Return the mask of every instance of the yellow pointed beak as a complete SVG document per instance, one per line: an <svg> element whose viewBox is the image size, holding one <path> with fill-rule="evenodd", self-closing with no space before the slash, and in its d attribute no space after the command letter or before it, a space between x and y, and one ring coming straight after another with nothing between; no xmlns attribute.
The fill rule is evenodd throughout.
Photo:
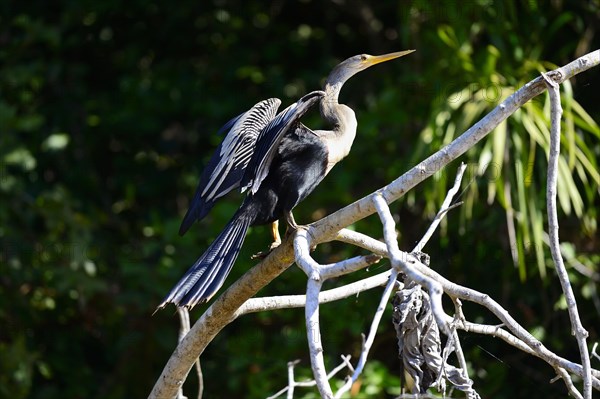
<svg viewBox="0 0 600 399"><path fill-rule="evenodd" d="M404 50L406 51L395 52L377 56L367 56L367 59L363 61L369 66L370 66L387 61L401 57L409 54L417 50Z"/></svg>

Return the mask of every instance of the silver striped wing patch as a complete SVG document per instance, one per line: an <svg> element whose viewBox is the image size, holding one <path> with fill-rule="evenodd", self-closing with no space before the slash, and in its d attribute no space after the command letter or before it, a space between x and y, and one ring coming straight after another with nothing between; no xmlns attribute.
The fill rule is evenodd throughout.
<svg viewBox="0 0 600 399"><path fill-rule="evenodd" d="M275 98L271 98L258 103L240 117L232 127L219 147L209 165L217 161L201 194L208 202L219 198L238 186L241 179L254 151L257 138L262 129L274 118L281 101ZM218 157L218 161L213 158Z"/></svg>

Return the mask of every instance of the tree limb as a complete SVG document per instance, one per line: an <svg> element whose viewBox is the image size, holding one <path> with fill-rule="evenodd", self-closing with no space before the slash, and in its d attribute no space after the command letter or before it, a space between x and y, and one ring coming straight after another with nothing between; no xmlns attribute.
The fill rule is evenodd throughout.
<svg viewBox="0 0 600 399"><path fill-rule="evenodd" d="M560 130L562 111L560 100L559 84L547 74L541 74L548 88L550 98L551 112L550 148L549 152L546 196L548 217L548 226L551 252L557 274L566 300L573 333L577 341L582 362L584 386L583 394L584 399L591 399L592 392L591 371L591 363L586 341L588 334L581 322L574 293L560 252L560 245L558 233L559 227L556 202L557 190L558 162L560 147Z"/></svg>

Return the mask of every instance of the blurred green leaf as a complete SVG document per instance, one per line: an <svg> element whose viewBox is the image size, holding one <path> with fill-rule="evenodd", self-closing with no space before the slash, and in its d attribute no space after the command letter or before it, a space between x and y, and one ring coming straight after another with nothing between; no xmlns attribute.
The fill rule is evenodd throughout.
<svg viewBox="0 0 600 399"><path fill-rule="evenodd" d="M42 149L48 151L55 151L64 149L68 145L69 141L69 136L65 133L56 133L49 136L42 144Z"/></svg>

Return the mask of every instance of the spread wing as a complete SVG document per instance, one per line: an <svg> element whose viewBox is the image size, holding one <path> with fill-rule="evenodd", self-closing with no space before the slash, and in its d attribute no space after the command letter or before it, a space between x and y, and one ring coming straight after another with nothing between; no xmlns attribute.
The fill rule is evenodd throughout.
<svg viewBox="0 0 600 399"><path fill-rule="evenodd" d="M280 141L285 134L309 109L313 105L326 94L322 91L314 91L299 99L296 103L292 104L280 113L261 131L256 143L256 147L240 183L242 192L249 188L252 195L259 189L260 185L268 173L272 161L277 152Z"/></svg>
<svg viewBox="0 0 600 399"><path fill-rule="evenodd" d="M179 234L183 235L195 221L203 219L213 206L216 200L239 186L247 166L254 151L256 143L260 133L274 117L281 103L280 99L272 98L259 102L248 111L227 122L220 131L229 130L224 139L215 152L202 173L197 189L180 227Z"/></svg>

